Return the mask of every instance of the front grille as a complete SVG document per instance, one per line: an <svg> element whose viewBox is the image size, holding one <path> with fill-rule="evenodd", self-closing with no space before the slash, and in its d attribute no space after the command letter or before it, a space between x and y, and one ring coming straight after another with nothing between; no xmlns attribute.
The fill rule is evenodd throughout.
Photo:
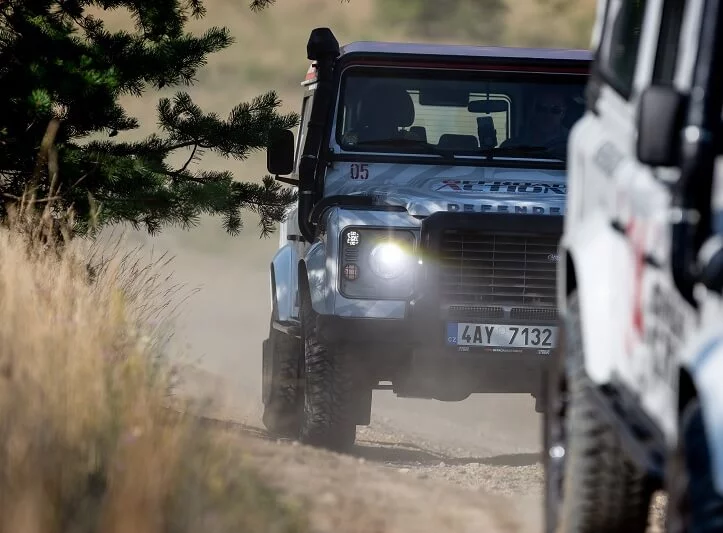
<svg viewBox="0 0 723 533"><path fill-rule="evenodd" d="M556 305L556 276L558 236L553 234L539 235L516 233L498 233L473 230L444 230L441 235L440 252L440 293L442 305L507 306L533 306L552 307Z"/></svg>
<svg viewBox="0 0 723 533"><path fill-rule="evenodd" d="M501 307L467 306L453 305L449 307L448 314L449 318L453 320L465 321L468 320L491 319L501 319L505 317L504 309Z"/></svg>

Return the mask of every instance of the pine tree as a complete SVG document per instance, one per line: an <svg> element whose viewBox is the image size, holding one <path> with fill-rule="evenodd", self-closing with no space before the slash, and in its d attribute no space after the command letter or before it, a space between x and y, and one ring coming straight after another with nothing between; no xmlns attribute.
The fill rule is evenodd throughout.
<svg viewBox="0 0 723 533"><path fill-rule="evenodd" d="M150 89L189 86L208 55L228 47L233 40L226 28L212 27L198 37L185 31L187 20L204 16L203 0L5 0L0 2L0 103L0 219L7 216L10 205L30 189L40 201L53 201L54 211L63 212L72 206L81 233L111 223L127 222L153 233L168 225L193 226L202 214L221 215L226 231L236 233L242 228L241 211L249 208L259 215L262 233L270 232L296 194L266 175L262 184L236 182L230 172L197 171L195 163L202 152L213 152L242 161L256 150L264 149L274 130L296 126L298 115L277 113L280 101L273 90L231 110L226 118L202 111L184 91L157 102L159 133L137 142L117 142L113 136L140 126L137 118L129 116L118 102L122 94L140 96ZM104 10L126 9L135 23L132 31L109 31L102 19ZM170 155L182 149L189 153L185 164L175 168L166 161ZM48 165L47 154L51 152L58 163Z"/></svg>

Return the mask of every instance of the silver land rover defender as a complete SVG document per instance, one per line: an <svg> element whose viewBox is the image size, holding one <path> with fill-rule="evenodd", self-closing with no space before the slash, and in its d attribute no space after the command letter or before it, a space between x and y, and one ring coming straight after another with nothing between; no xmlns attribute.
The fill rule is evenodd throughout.
<svg viewBox="0 0 723 533"><path fill-rule="evenodd" d="M269 337L263 344L263 396L265 425L272 432L319 446L343 450L354 443L356 426L370 423L372 390L391 389L399 396L461 402L472 393L540 393L544 366L558 343L556 307L556 267L566 194L566 148L569 127L582 115L591 54L586 51L360 42L340 47L329 28L313 29L306 49L311 65L306 75L298 136L286 129L271 137L267 153L268 170L281 181L298 187L299 197L282 227L280 247L271 263L271 312Z"/></svg>

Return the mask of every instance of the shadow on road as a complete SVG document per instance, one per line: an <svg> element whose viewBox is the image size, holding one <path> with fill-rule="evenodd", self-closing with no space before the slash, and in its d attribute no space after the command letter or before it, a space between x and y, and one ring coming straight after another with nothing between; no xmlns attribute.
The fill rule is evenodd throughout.
<svg viewBox="0 0 723 533"><path fill-rule="evenodd" d="M494 466L509 466L518 467L534 465L541 462L542 458L540 453L503 454L485 457L455 457L424 448L411 442L393 443L379 441L361 440L352 448L351 455L373 462L402 466L409 465L437 465L441 463L450 466L457 465L478 464ZM263 429L235 421L218 419L207 417L198 417L197 422L202 426L215 429L238 432L265 440L278 440ZM280 439L289 443L289 439Z"/></svg>
<svg viewBox="0 0 723 533"><path fill-rule="evenodd" d="M277 440L277 438L271 435L263 429L237 421L215 418L207 416L195 416L195 421L198 425L205 428L226 431L230 431L240 433L265 440Z"/></svg>
<svg viewBox="0 0 723 533"><path fill-rule="evenodd" d="M442 462L448 465L464 465L473 463L496 466L528 466L541 462L541 453L533 453L505 454L486 457L454 457L427 449L411 443L391 444L387 442L367 441L362 441L355 446L352 454L372 462L391 463L397 465L435 465Z"/></svg>

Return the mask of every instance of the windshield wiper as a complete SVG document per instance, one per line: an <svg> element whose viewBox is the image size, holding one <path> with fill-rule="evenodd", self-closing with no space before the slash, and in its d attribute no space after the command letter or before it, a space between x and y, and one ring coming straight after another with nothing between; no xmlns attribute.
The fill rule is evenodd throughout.
<svg viewBox="0 0 723 533"><path fill-rule="evenodd" d="M530 155L543 152L551 152L551 147L532 145L519 145L502 147L482 148L475 150L455 150L452 148L440 148L436 145L416 139L398 138L390 138L386 139L364 140L356 143L351 146L393 146L408 147L418 149L424 153L438 155L445 158L453 158L463 155L473 155L481 154L492 160L494 156L507 155Z"/></svg>
<svg viewBox="0 0 723 533"><path fill-rule="evenodd" d="M484 149L484 151L490 150L496 154L504 153L527 152L538 152L547 151L550 149L544 146L530 145L513 145L515 146L498 147L494 147L490 149Z"/></svg>
<svg viewBox="0 0 723 533"><path fill-rule="evenodd" d="M395 146L395 145L422 149L424 153L440 155L440 156L453 158L456 155L454 151L446 149L441 149L434 145L427 142L416 139L396 138L390 138L388 139L369 140L359 141L352 146L368 145L389 146Z"/></svg>
<svg viewBox="0 0 723 533"><path fill-rule="evenodd" d="M516 145L512 146L487 148L480 149L490 160L494 158L494 156L507 155L529 155L538 154L542 152L550 153L555 151L553 148L544 146L532 145ZM557 159L564 159L562 158L554 157Z"/></svg>

